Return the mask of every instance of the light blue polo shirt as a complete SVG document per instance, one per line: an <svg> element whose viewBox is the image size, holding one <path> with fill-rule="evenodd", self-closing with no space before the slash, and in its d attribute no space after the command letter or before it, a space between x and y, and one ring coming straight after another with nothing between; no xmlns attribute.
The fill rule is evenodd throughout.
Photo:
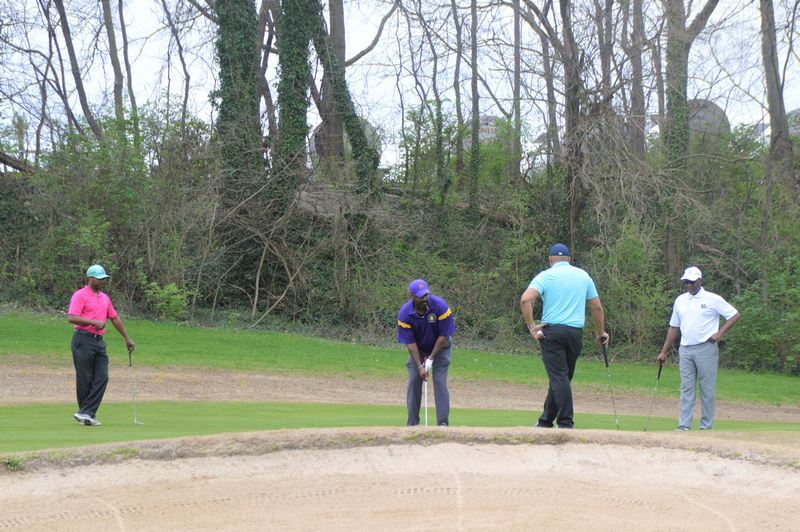
<svg viewBox="0 0 800 532"><path fill-rule="evenodd" d="M588 273L566 261L560 261L535 276L528 287L536 290L542 296L543 304L542 323L557 324L581 328L584 326L586 313L586 301L598 297L595 285Z"/></svg>

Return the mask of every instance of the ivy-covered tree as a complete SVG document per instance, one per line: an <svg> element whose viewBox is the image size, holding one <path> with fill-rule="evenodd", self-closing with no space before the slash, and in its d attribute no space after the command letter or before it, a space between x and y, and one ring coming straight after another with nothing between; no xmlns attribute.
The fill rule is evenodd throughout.
<svg viewBox="0 0 800 532"><path fill-rule="evenodd" d="M259 76L258 21L253 0L217 0L216 7L218 30L216 49L220 70L220 88L212 94L212 99L219 113L217 124L218 137L224 169L229 176L229 194L246 187L245 183L254 183L264 168L261 144L262 135L259 111L259 97L257 86Z"/></svg>
<svg viewBox="0 0 800 532"><path fill-rule="evenodd" d="M279 131L278 155L281 175L295 183L298 173L305 161L305 141L309 128L306 116L309 104L308 93L311 70L309 59L309 43L313 42L318 56L331 83L337 111L343 118L345 129L349 137L356 163L356 171L360 190L373 190L379 162L379 155L376 149L369 144L363 125L355 110L344 75L344 65L330 44L322 13L322 6L319 0L287 0L282 3L281 19L278 34L280 81L278 85Z"/></svg>
<svg viewBox="0 0 800 532"><path fill-rule="evenodd" d="M313 0L317 7L317 23L313 36L315 49L331 82L337 111L342 116L344 124L353 152L353 156L356 162L356 171L360 191L374 191L380 157L376 148L369 143L363 123L355 110L350 92L345 79L345 70L343 60L337 56L325 27L322 15L322 7L318 0Z"/></svg>
<svg viewBox="0 0 800 532"><path fill-rule="evenodd" d="M309 105L308 92L311 69L309 58L310 51L309 46L319 13L319 3L313 0L284 0L281 4L281 17L277 34L277 42L279 50L279 69L280 79L278 85L279 133L276 172L282 175L281 181L296 182L299 170L305 163L305 143L309 128L307 121L307 112Z"/></svg>

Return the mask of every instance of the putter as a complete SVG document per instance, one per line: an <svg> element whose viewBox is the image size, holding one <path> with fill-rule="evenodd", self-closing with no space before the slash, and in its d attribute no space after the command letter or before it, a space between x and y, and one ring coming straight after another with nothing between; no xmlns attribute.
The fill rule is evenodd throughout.
<svg viewBox="0 0 800 532"><path fill-rule="evenodd" d="M425 426L429 425L428 424L428 397L427 399L428 391L428 385L427 378L424 382L424 390L425 422Z"/></svg>
<svg viewBox="0 0 800 532"><path fill-rule="evenodd" d="M615 419L617 430L620 430L617 414L614 398L613 391L611 384L609 365L607 353L605 344L602 344L603 350L603 354L608 376L609 384L610 392L611 390L612 403L614 410Z"/></svg>
<svg viewBox="0 0 800 532"><path fill-rule="evenodd" d="M646 431L648 426L650 417L652 410L654 399L657 389L662 369L662 363L659 359L659 365L657 379L653 395L652 395L650 408L645 426L644 431Z"/></svg>
<svg viewBox="0 0 800 532"><path fill-rule="evenodd" d="M138 425L143 425L143 422L139 422L136 417L135 402L134 387L133 383L132 364L132 356L129 350L129 363L131 382L132 397L133 407L134 419L134 423Z"/></svg>

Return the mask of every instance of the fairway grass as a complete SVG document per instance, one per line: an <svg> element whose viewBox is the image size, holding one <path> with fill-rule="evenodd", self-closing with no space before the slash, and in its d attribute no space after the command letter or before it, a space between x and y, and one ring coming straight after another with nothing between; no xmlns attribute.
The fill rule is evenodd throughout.
<svg viewBox="0 0 800 532"><path fill-rule="evenodd" d="M136 343L132 365L153 367L178 366L188 368L267 372L278 375L303 375L345 378L389 378L406 373L407 349L396 344L392 348L372 346L356 342L335 341L284 332L224 328L214 329L183 324L155 322L131 319L125 321L127 330ZM24 355L36 357L36 364L45 367L71 366L70 341L73 332L65 316L0 311L0 364L27 363L31 360L8 355ZM526 354L492 353L460 348L455 336L450 376L467 381L504 382L540 386L547 384L547 376L534 344ZM720 369L718 377L716 397L718 401L800 407L800 388L797 376L772 373L749 373L739 370ZM650 396L656 383L657 367L653 364L615 363L613 339L608 354L612 363L610 372L614 387L633 395ZM608 374L596 345L585 345L573 379L579 388L595 393L608 391ZM671 356L660 379L659 396L677 398L680 379L677 367L677 357ZM111 364L129 364L124 341L116 331L110 330L107 342ZM657 352L643 358L654 362Z"/></svg>
<svg viewBox="0 0 800 532"><path fill-rule="evenodd" d="M406 406L396 406L320 403L220 403L198 402L137 402L137 419L144 425L135 425L131 405L124 403L105 403L98 414L102 427L81 426L73 418L75 407L70 405L32 405L0 407L2 430L0 434L0 453L27 452L49 449L55 450L117 442L179 438L217 434L276 430L283 429L352 427L396 427L405 425ZM539 412L512 410L452 409L451 419L454 426L481 427L532 427ZM800 431L800 423L780 423L726 420L716 420L715 431L737 432ZM575 416L576 428L616 430L613 415L579 414ZM619 416L621 431L643 431L647 419L642 416ZM670 431L675 428L675 419L651 417L647 432ZM428 414L433 425L435 418L435 409L431 408Z"/></svg>
<svg viewBox="0 0 800 532"><path fill-rule="evenodd" d="M137 402L137 419L145 425L135 425L130 403L104 403L98 414L102 427L83 427L72 418L76 407L62 404L11 406L0 407L0 453L72 448L105 443L285 429L349 427L399 427L405 425L406 405L390 406L358 404L309 403L161 402ZM354 342L338 342L283 332L233 329L212 329L181 324L126 320L126 328L136 343L133 367L213 369L300 376L320 376L339 379L390 378L405 375L407 352L403 347L377 347ZM72 367L69 345L73 330L64 316L34 314L22 312L0 312L0 365L21 364L45 368ZM455 343L450 371L453 381L525 384L537 388L546 387L547 376L533 345L529 354L492 353L461 349ZM741 371L719 370L716 399L738 403L800 407L800 387L796 376L768 373L752 374ZM472 427L531 427L540 412L509 410L452 409L451 420L454 425ZM610 372L614 389L631 396L652 397L658 369L652 364L611 364ZM579 361L574 378L577 390L601 395L609 392L608 372L596 349L586 345L585 356ZM800 431L799 423L716 420L715 431ZM660 379L659 398L677 398L680 378L673 356ZM617 430L613 415L579 414L575 416L576 428ZM109 331L108 352L112 365L129 365L124 342L116 331ZM619 426L622 431L643 431L646 417L619 416ZM653 418L649 421L648 432L674 430L676 418ZM435 409L429 409L429 419L435 420ZM608 352L613 362L613 346Z"/></svg>

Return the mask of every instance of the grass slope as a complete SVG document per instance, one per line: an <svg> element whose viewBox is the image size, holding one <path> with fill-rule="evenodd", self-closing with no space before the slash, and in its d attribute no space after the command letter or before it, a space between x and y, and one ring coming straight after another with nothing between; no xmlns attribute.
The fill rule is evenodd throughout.
<svg viewBox="0 0 800 532"><path fill-rule="evenodd" d="M258 403L197 403L154 402L137 404L137 415L143 426L134 425L130 404L104 404L99 416L103 427L82 427L73 420L74 405L33 405L0 408L0 452L8 452L71 447L101 443L286 428L388 426L403 425L406 416L404 407L357 405ZM402 347L386 348L306 337L294 334L254 330L217 329L131 320L125 325L137 345L134 355L134 366L175 366L334 376L341 378L391 377L405 372L406 351ZM72 330L65 317L17 312L0 313L0 366L14 363L16 354L33 355L43 367L71 366L69 347ZM547 378L538 355L523 355L483 352L457 349L457 337L450 374L452 380L546 384ZM718 377L717 398L724 401L800 406L800 390L796 377L771 373L759 374L722 370ZM459 425L481 427L531 426L535 421L535 412L454 409L450 417ZM657 369L653 365L611 364L613 388L649 397L656 382ZM608 373L598 352L587 347L587 357L579 361L574 379L576 388L597 393L608 392ZM716 430L747 431L800 430L797 424L744 422L716 420ZM659 395L677 397L679 379L677 367L665 367L659 385ZM575 422L582 428L616 429L613 416L578 414ZM128 364L123 341L115 330L109 330L108 347L111 364ZM645 417L623 416L619 418L621 430L644 430ZM674 427L674 418L651 418L648 431L669 430Z"/></svg>
<svg viewBox="0 0 800 532"><path fill-rule="evenodd" d="M136 417L143 425L135 425L130 403L105 403L98 417L104 423L99 427L89 427L78 424L72 417L75 409L72 405L31 405L0 408L3 430L0 439L0 453L25 452L48 449L61 449L106 443L283 429L388 426L403 426L407 412L403 406L362 405L321 403L219 403L197 402L145 402L137 405ZM450 414L456 426L479 427L507 427L532 426L538 413L522 411L473 409L453 409ZM719 420L715 422L715 430L744 432L759 431L800 431L800 423L774 423ZM614 415L576 414L576 423L580 428L616 430ZM620 429L624 431L643 431L647 418L638 416L619 416ZM674 427L674 418L653 418L649 421L648 432L671 431ZM435 409L429 408L429 423L435 423Z"/></svg>

